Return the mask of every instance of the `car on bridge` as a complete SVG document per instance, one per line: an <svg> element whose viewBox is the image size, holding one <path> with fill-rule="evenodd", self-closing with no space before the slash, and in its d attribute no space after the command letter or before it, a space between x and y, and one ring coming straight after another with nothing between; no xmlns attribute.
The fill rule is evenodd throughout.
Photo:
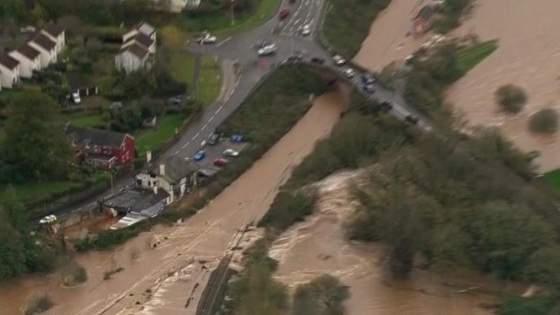
<svg viewBox="0 0 560 315"><path fill-rule="evenodd" d="M346 60L339 55L335 55L333 58L334 64L338 66L343 66L346 62Z"/></svg>
<svg viewBox="0 0 560 315"><path fill-rule="evenodd" d="M405 117L405 121L415 125L416 124L418 123L419 119L418 117L410 114Z"/></svg>
<svg viewBox="0 0 560 315"><path fill-rule="evenodd" d="M376 78L372 75L374 74L368 73L367 72L361 75L362 84L363 83L366 85L372 85L376 83Z"/></svg>
<svg viewBox="0 0 560 315"><path fill-rule="evenodd" d="M350 79L354 77L355 73L353 69L351 68L346 68L343 72L343 73L346 77Z"/></svg>
<svg viewBox="0 0 560 315"><path fill-rule="evenodd" d="M372 84L365 84L363 87L364 92L369 95L373 94L375 92L374 85Z"/></svg>
<svg viewBox="0 0 560 315"><path fill-rule="evenodd" d="M201 149L202 150L198 150L193 157L193 160L196 161L200 161L204 159L206 155L206 153L205 151Z"/></svg>

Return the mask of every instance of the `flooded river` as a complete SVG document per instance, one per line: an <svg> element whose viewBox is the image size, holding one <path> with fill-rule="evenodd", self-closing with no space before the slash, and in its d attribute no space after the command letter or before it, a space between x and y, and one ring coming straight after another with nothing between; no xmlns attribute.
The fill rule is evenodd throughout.
<svg viewBox="0 0 560 315"><path fill-rule="evenodd" d="M81 286L69 290L59 287L60 277L56 275L45 277L28 277L0 286L0 315L20 314L20 310L28 297L38 292L47 292L55 303L55 307L44 314L70 314L75 315L98 314L110 315L115 314L193 314L200 293L211 269L223 255L237 230L245 224L262 217L268 208L280 186L289 178L292 168L312 150L315 142L328 134L337 121L347 102L346 97L339 91L318 97L309 112L260 160L198 214L177 227L158 226L112 251L96 252L81 255L76 259L87 269L89 280ZM124 268L110 279L103 280L104 272Z"/></svg>
<svg viewBox="0 0 560 315"><path fill-rule="evenodd" d="M478 293L458 294L459 290L471 287L485 288L489 283L482 277L470 276L468 281L455 277L450 281L454 283L454 288L442 285L443 279L430 272L416 270L410 280L399 282L390 279L383 273L384 269L380 261L382 257L380 246L346 241L344 237L343 223L351 214L355 206L347 190L351 181L359 175L355 172L343 172L332 176L318 184L320 196L316 214L285 232L273 245L270 252L271 256L280 261L279 268L276 274L278 280L292 287L299 283L307 281L323 273L335 275L350 287L351 299L346 303L348 315L485 315L494 313L479 306L494 303L495 297Z"/></svg>

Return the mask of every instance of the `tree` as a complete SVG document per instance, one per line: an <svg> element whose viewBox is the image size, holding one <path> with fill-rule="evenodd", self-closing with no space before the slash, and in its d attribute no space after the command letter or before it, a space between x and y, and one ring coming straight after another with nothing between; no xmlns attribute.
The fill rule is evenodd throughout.
<svg viewBox="0 0 560 315"><path fill-rule="evenodd" d="M520 87L513 85L509 84L501 86L496 90L495 94L496 100L499 106L504 110L512 113L516 113L520 112L525 105L527 101L527 96L524 90Z"/></svg>
<svg viewBox="0 0 560 315"><path fill-rule="evenodd" d="M11 112L5 128L5 138L1 148L1 157L10 169L10 177L4 179L8 182L21 182L33 180L40 181L57 180L66 179L70 171L71 147L63 132L63 127L59 119L58 106L52 99L42 94L34 92L29 92L14 99L11 105Z"/></svg>
<svg viewBox="0 0 560 315"><path fill-rule="evenodd" d="M348 287L340 282L340 280L328 274L325 274L317 277L308 283L298 286L294 295L293 309L292 314L295 315L342 315L344 310L343 302L348 299L350 295Z"/></svg>
<svg viewBox="0 0 560 315"><path fill-rule="evenodd" d="M560 246L551 246L549 247L544 247L539 249L529 258L529 262L524 271L525 279L529 281L533 281L542 284L552 285L555 288L560 289Z"/></svg>
<svg viewBox="0 0 560 315"><path fill-rule="evenodd" d="M540 110L531 116L529 120L529 128L531 132L538 133L554 133L558 128L558 114L555 109L550 108L546 108Z"/></svg>

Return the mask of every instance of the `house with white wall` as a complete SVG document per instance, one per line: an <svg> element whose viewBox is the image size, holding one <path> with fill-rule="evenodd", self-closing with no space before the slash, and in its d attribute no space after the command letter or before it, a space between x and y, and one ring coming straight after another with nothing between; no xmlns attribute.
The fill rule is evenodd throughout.
<svg viewBox="0 0 560 315"><path fill-rule="evenodd" d="M19 61L19 71L20 77L25 78L31 78L34 71L38 71L42 69L40 61L40 52L26 43L21 46L17 49L10 52L9 56Z"/></svg>
<svg viewBox="0 0 560 315"><path fill-rule="evenodd" d="M20 80L20 76L19 69L20 62L16 59L5 53L0 53L0 86L3 88L12 88L18 84Z"/></svg>
<svg viewBox="0 0 560 315"><path fill-rule="evenodd" d="M139 70L146 69L150 69L153 64L153 55L149 54L149 50L135 43L131 45L121 50L121 51L115 58L115 66L117 70L124 71L127 73L131 73Z"/></svg>
<svg viewBox="0 0 560 315"><path fill-rule="evenodd" d="M156 195L159 189L163 190L169 195L166 199L166 204L171 203L181 198L186 194L192 191L198 184L198 174L199 168L196 163L188 159L175 156L171 156L158 165L154 164L149 164L143 171L136 175L136 184L145 189L152 189Z"/></svg>
<svg viewBox="0 0 560 315"><path fill-rule="evenodd" d="M35 49L40 52L40 58L41 68L45 68L49 65L56 62L57 60L56 42L52 40L41 32L39 32L27 43Z"/></svg>
<svg viewBox="0 0 560 315"><path fill-rule="evenodd" d="M133 29L122 36L121 52L115 57L115 67L119 70L128 73L144 69L150 69L153 64L154 58L156 51L156 32L155 28L145 22L141 22L134 27Z"/></svg>
<svg viewBox="0 0 560 315"><path fill-rule="evenodd" d="M56 43L55 50L57 54L61 52L64 48L66 43L65 42L65 31L63 27L57 24L52 23L48 23L41 31L41 33Z"/></svg>

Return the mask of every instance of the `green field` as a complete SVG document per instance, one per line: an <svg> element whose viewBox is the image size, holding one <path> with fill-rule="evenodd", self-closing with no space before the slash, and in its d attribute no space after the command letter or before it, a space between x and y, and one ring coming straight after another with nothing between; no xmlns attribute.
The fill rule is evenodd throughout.
<svg viewBox="0 0 560 315"><path fill-rule="evenodd" d="M269 17L273 14L277 4L277 0L260 0L255 10L242 14L235 14L232 19L231 11L227 10L219 11L211 15L198 16L193 14L184 13L177 16L173 23L182 29L188 31L199 32L203 30L211 31L212 33L220 35L221 37L251 29L260 24L266 22Z"/></svg>
<svg viewBox="0 0 560 315"><path fill-rule="evenodd" d="M550 183L552 185L557 188L560 188L560 169L556 169L556 170L551 171L544 174L544 179Z"/></svg>
<svg viewBox="0 0 560 315"><path fill-rule="evenodd" d="M213 57L209 56L203 56L201 61L201 65L199 81L199 85L198 98L202 103L207 104L213 101L217 98L221 88L222 80L221 70L219 64Z"/></svg>
<svg viewBox="0 0 560 315"><path fill-rule="evenodd" d="M106 123L107 122L103 120L103 118L101 114L72 114L74 115L67 116L66 119L68 121L73 125L79 127L84 127L84 128L96 126Z"/></svg>
<svg viewBox="0 0 560 315"><path fill-rule="evenodd" d="M148 149L153 150L157 149L167 142L174 136L176 128L180 128L184 122L184 117L180 114L169 114L160 119L156 129L146 130L148 129L141 130L135 134L136 144L136 148L139 154L143 155Z"/></svg>
<svg viewBox="0 0 560 315"><path fill-rule="evenodd" d="M464 48L459 49L457 53L457 62L458 60L460 70L464 73L468 72L470 70L496 50L498 47L498 40L491 40L472 45Z"/></svg>

